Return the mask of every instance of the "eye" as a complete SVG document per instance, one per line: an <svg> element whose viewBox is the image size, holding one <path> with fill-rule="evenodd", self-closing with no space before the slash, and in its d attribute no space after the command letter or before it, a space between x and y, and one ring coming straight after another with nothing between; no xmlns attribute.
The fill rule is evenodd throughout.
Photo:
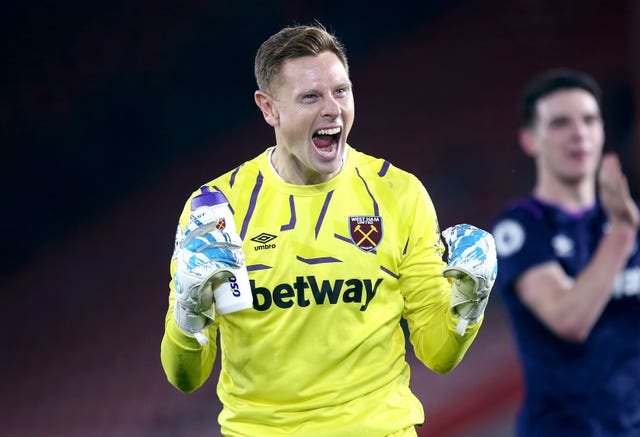
<svg viewBox="0 0 640 437"><path fill-rule="evenodd" d="M550 125L553 128L561 128L565 127L569 125L569 119L566 117L559 117L551 120Z"/></svg>
<svg viewBox="0 0 640 437"><path fill-rule="evenodd" d="M318 97L316 94L310 93L302 96L302 101L305 103L312 103L316 101Z"/></svg>
<svg viewBox="0 0 640 437"><path fill-rule="evenodd" d="M584 117L584 121L586 125L591 126L600 122L600 118L598 115L594 114L591 114Z"/></svg>
<svg viewBox="0 0 640 437"><path fill-rule="evenodd" d="M334 95L338 97L346 96L349 92L349 88L347 87L341 87L343 88L339 88L334 91Z"/></svg>

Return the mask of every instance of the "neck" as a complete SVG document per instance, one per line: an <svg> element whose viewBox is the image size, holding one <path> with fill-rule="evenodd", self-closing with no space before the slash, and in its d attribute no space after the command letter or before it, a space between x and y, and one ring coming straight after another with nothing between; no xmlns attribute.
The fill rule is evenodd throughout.
<svg viewBox="0 0 640 437"><path fill-rule="evenodd" d="M326 173L304 171L306 170L299 160L293 155L289 155L280 147L277 146L271 150L269 157L269 161L274 172L285 182L296 185L317 185L328 181L337 175L343 168L346 155L346 150L343 155L340 167L333 173Z"/></svg>
<svg viewBox="0 0 640 437"><path fill-rule="evenodd" d="M540 178L534 188L533 193L537 198L545 202L559 206L568 211L573 212L580 211L593 206L596 200L595 187L595 181L591 179L586 179L576 182L570 182L552 178Z"/></svg>

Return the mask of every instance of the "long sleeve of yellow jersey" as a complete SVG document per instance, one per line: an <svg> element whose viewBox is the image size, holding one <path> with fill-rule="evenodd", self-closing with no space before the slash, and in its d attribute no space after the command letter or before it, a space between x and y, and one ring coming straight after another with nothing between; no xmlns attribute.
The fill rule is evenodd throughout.
<svg viewBox="0 0 640 437"><path fill-rule="evenodd" d="M454 331L458 321L451 311L449 303L452 283L441 275L446 263L441 259L444 248L441 240L438 222L434 206L424 186L416 181L419 186L414 204L415 208L411 216L409 225L411 232L407 248L407 255L400 267L400 285L405 301L405 308L403 316L407 321L410 333L410 339L417 357L429 368L439 373L445 373L453 369L462 359L478 332L481 322L470 326L463 337Z"/></svg>
<svg viewBox="0 0 640 437"><path fill-rule="evenodd" d="M170 282L169 304L165 319L165 330L161 345L161 362L170 383L182 392L190 393L202 386L210 376L216 356L217 349L216 340L218 324L218 320L205 331L209 341L205 346L201 346L195 338L182 332L178 326L173 316L175 300L173 280ZM179 220L179 225L184 231L189 215L190 198L184 208ZM175 273L177 262L173 257L170 264L170 272L172 279ZM193 193L192 197L198 193Z"/></svg>

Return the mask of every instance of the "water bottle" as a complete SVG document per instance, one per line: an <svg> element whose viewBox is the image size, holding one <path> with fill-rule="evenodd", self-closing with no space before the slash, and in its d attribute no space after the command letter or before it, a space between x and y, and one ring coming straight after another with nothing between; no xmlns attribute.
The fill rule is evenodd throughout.
<svg viewBox="0 0 640 437"><path fill-rule="evenodd" d="M217 230L232 234L236 234L236 226L227 199L221 191L211 191L208 186L202 186L200 194L194 197L191 202L191 215L187 227L186 239L192 239L205 233ZM212 284L216 309L222 315L252 307L253 301L246 265L244 263L240 268L232 268L233 272L223 277L224 281Z"/></svg>

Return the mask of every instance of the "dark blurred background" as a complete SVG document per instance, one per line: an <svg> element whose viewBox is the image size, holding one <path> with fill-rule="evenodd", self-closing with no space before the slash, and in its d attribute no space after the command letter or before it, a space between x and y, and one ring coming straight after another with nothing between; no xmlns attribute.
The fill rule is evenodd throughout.
<svg viewBox="0 0 640 437"><path fill-rule="evenodd" d="M356 97L356 120L349 143L358 149L383 158L419 176L431 194L443 227L463 221L487 228L504 202L531 189L533 164L518 149L516 106L520 89L532 76L548 68L564 66L589 71L603 86L608 149L618 152L636 196L640 171L637 106L640 95L640 6L633 0L554 1L550 0L451 0L386 3L329 0L314 5L286 0L266 2L157 1L63 2L25 0L1 4L0 132L3 247L0 278L2 296L0 414L4 436L215 436L218 408L214 377L197 393L183 396L167 383L158 360L168 293L168 269L177 217L188 195L199 185L257 155L273 143L273 134L253 104L253 60L258 44L285 25L320 21L345 42ZM497 292L477 340L461 365L448 376L435 376L411 356L413 387L425 405L428 418L420 436L508 436L521 393L519 374L508 327Z"/></svg>

